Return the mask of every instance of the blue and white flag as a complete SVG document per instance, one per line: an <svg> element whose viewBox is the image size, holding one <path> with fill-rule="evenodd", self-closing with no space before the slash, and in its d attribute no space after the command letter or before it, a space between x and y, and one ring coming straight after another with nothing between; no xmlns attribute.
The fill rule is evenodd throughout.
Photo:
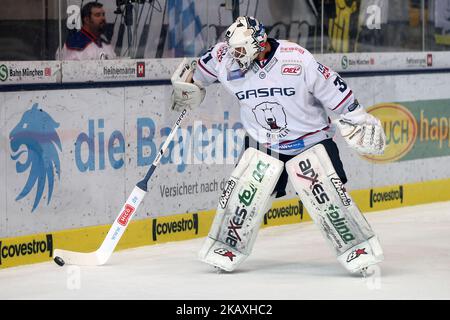
<svg viewBox="0 0 450 320"><path fill-rule="evenodd" d="M191 0L168 0L169 29L168 48L173 57L181 57L185 56L192 57L199 56L205 49L205 43L201 34L202 26L200 19L195 10L195 1Z"/></svg>

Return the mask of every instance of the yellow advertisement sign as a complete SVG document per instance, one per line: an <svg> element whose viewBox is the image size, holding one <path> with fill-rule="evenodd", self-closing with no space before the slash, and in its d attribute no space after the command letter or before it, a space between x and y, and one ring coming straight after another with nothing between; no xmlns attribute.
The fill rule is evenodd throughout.
<svg viewBox="0 0 450 320"><path fill-rule="evenodd" d="M263 222L263 227L275 226L287 224L297 223L311 220L305 209L303 205L299 199L291 199L287 200L278 201L274 202L271 209L265 214Z"/></svg>
<svg viewBox="0 0 450 320"><path fill-rule="evenodd" d="M405 156L413 147L417 137L418 131L417 123L413 114L405 107L399 104L391 103L386 103L373 106L367 109L368 112L380 120L384 128L386 136L386 148L384 154L379 156L371 155L364 155L363 157L371 161L380 163L396 161Z"/></svg>
<svg viewBox="0 0 450 320"><path fill-rule="evenodd" d="M12 238L0 239L0 268L4 268L40 262L51 261L54 248L58 248L83 252L90 252L96 250L101 244L111 225L103 225L53 232L49 234L42 234ZM115 250L119 250L158 243L193 239L207 236L215 215L215 209L196 213L188 213L162 217L154 219L144 219L131 222ZM450 200L450 194L441 190L450 190L450 179L445 179L393 186L378 187L371 189L351 191L351 196L363 212L376 211L433 202ZM310 217L298 198L276 201L264 218L262 228L267 227L311 221Z"/></svg>
<svg viewBox="0 0 450 320"><path fill-rule="evenodd" d="M173 216L166 217L156 218L152 220L152 241L156 242L160 241L165 242L164 240L170 239L170 241L176 241L182 239L190 238L194 238L198 234L199 230L199 217L198 213L191 213L193 214L188 214Z"/></svg>
<svg viewBox="0 0 450 320"><path fill-rule="evenodd" d="M52 257L53 251L53 238L52 234L27 236L21 237L0 239L0 268L4 268L14 266L27 264L46 261Z"/></svg>

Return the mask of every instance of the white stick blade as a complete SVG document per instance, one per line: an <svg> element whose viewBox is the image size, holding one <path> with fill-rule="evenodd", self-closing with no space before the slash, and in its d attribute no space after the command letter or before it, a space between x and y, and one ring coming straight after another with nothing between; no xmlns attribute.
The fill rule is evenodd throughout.
<svg viewBox="0 0 450 320"><path fill-rule="evenodd" d="M87 266L97 266L105 264L110 257L132 218L145 195L147 193L136 186L121 209L119 214L110 228L106 237L103 241L99 249L93 252L85 253L78 252L59 249L54 250L53 258L58 257L62 259L64 264ZM61 262L55 262L61 265Z"/></svg>
<svg viewBox="0 0 450 320"><path fill-rule="evenodd" d="M90 266L96 266L104 264L108 259L102 259L97 255L97 251L92 252L88 253L84 253L71 251L58 249L54 250L53 258L58 257L62 259L64 263L69 265Z"/></svg>

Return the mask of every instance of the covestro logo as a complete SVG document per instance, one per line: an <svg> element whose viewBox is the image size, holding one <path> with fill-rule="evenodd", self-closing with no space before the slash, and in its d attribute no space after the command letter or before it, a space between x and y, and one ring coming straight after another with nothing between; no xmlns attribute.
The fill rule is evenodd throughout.
<svg viewBox="0 0 450 320"><path fill-rule="evenodd" d="M53 238L51 234L47 234L44 239L37 239L35 238L28 241L18 241L10 242L6 239L0 241L0 265L4 265L13 266L23 264L23 259L33 260L33 256L40 255L44 255L52 258L53 250ZM22 260L21 263L14 261L16 260Z"/></svg>
<svg viewBox="0 0 450 320"><path fill-rule="evenodd" d="M403 204L404 200L404 188L402 184L396 188L390 188L388 189L384 188L380 189L380 188L370 190L370 196L369 200L370 208L374 208L375 207L380 209L389 209L392 202L396 203Z"/></svg>
<svg viewBox="0 0 450 320"><path fill-rule="evenodd" d="M157 241L169 241L184 240L190 238L186 235L194 233L196 236L199 230L198 215L199 214L195 213L190 216L174 217L164 217L152 220L152 240L156 242Z"/></svg>
<svg viewBox="0 0 450 320"><path fill-rule="evenodd" d="M300 200L294 199L295 200L284 201L274 204L270 210L265 214L263 222L264 225L271 226L280 225L290 223L296 223L300 222L304 220L304 210L303 205Z"/></svg>

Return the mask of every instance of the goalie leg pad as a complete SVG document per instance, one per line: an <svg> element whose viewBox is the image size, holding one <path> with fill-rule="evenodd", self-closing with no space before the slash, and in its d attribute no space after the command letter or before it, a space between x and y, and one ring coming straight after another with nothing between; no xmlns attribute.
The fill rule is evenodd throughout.
<svg viewBox="0 0 450 320"><path fill-rule="evenodd" d="M220 198L215 217L208 236L199 253L200 260L220 268L226 271L232 271L246 259L251 252L264 215L270 208L273 198L272 193L284 167L284 162L250 147L244 153L228 181Z"/></svg>
<svg viewBox="0 0 450 320"><path fill-rule="evenodd" d="M352 247L342 254L337 257L338 260L349 272L354 273L359 271L362 272L366 268L370 266L378 263L383 260L383 252L377 236L370 237L370 239Z"/></svg>
<svg viewBox="0 0 450 320"><path fill-rule="evenodd" d="M350 196L346 191L341 180L338 176L324 146L318 144L290 160L286 164L286 169L292 184L315 224L319 226L322 233L331 245L336 253L339 262L350 272L355 272L370 265L380 262L383 258L381 247L372 229ZM357 249L365 248L365 253ZM355 251L354 257L350 255Z"/></svg>

